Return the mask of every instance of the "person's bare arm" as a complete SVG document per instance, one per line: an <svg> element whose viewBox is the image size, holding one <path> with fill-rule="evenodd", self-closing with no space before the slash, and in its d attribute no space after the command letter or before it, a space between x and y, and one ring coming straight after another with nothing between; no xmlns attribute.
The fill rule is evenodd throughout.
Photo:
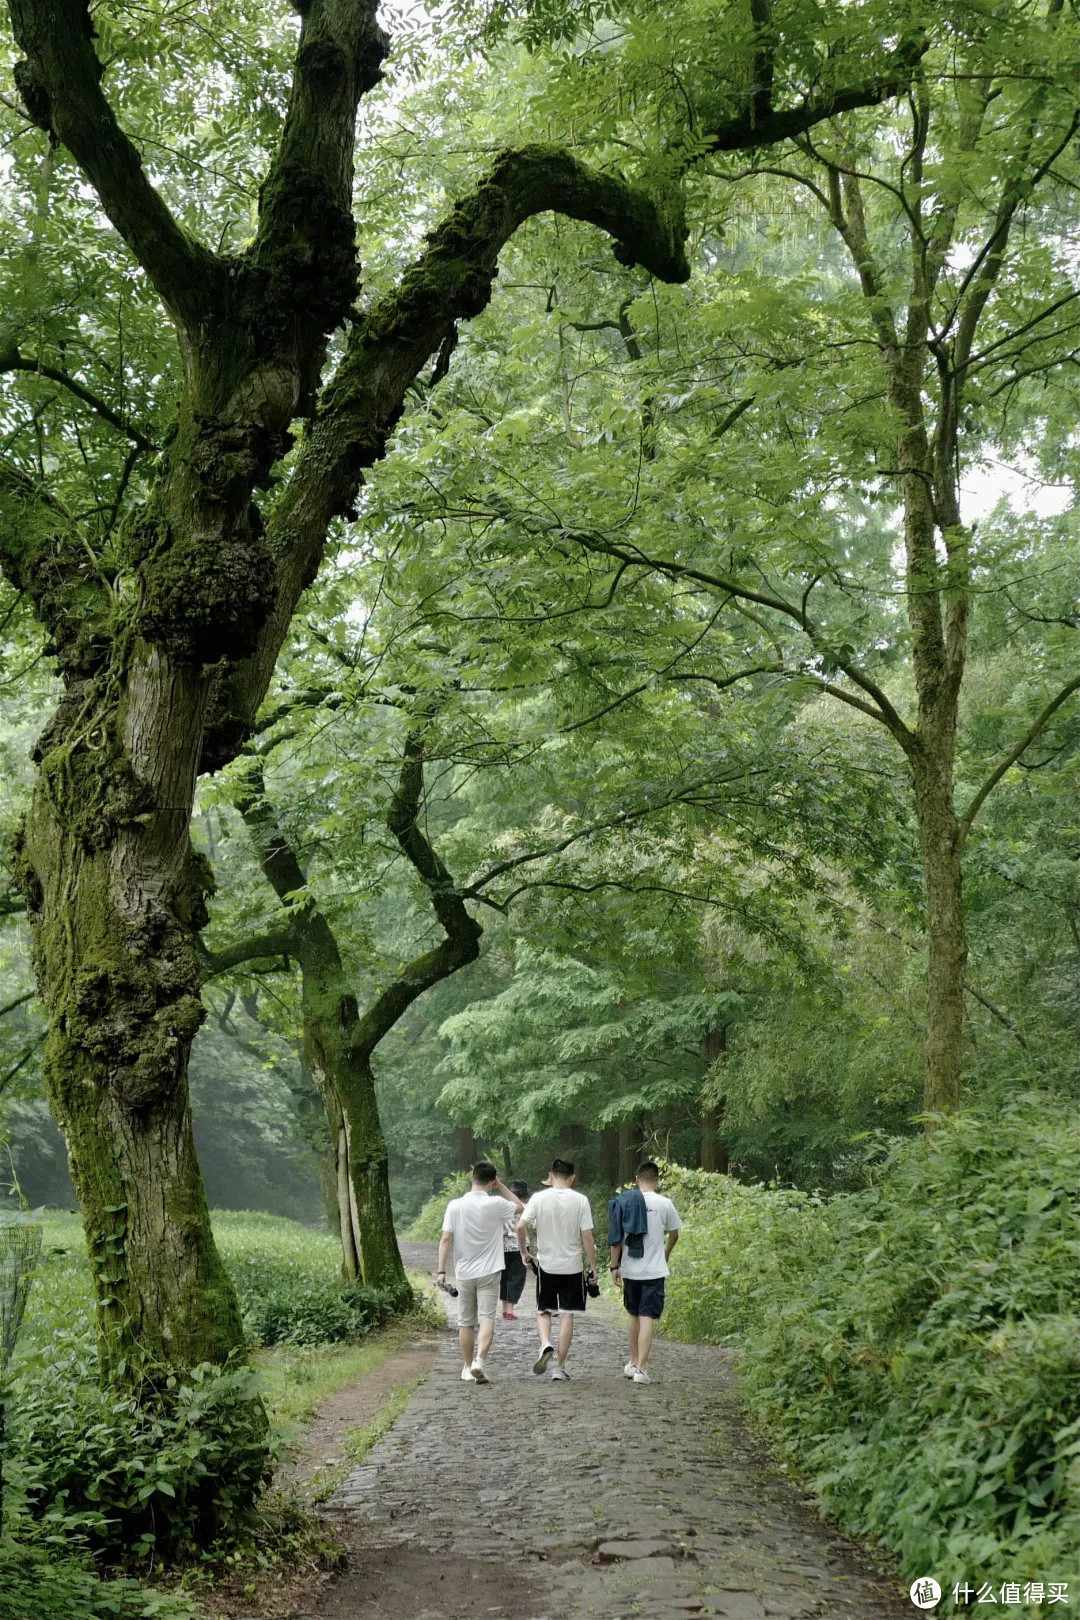
<svg viewBox="0 0 1080 1620"><path fill-rule="evenodd" d="M524 1218L519 1218L516 1228L520 1255L525 1266L531 1266L531 1261L527 1247L527 1224Z"/></svg>
<svg viewBox="0 0 1080 1620"><path fill-rule="evenodd" d="M582 1239L589 1264L590 1274L595 1276L596 1270L596 1248L594 1234L592 1229L584 1229L581 1234Z"/></svg>
<svg viewBox="0 0 1080 1620"><path fill-rule="evenodd" d="M524 1207L524 1201L500 1181L502 1180L496 1180L495 1185L496 1192L503 1197L514 1204L519 1213Z"/></svg>
<svg viewBox="0 0 1080 1620"><path fill-rule="evenodd" d="M678 1241L680 1234L678 1228L667 1232L665 1239L665 1260L669 1259L672 1251Z"/></svg>
<svg viewBox="0 0 1080 1620"><path fill-rule="evenodd" d="M622 1243L610 1245L609 1261L612 1278L617 1282L619 1279L622 1248Z"/></svg>
<svg viewBox="0 0 1080 1620"><path fill-rule="evenodd" d="M445 1279L447 1258L453 1239L453 1233L449 1231L444 1231L440 1238L437 1276Z"/></svg>

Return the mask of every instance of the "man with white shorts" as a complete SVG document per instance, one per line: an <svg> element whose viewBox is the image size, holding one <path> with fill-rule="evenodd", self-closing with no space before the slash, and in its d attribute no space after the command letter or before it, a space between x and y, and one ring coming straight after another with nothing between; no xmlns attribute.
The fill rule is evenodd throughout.
<svg viewBox="0 0 1080 1620"><path fill-rule="evenodd" d="M482 1160L473 1167L471 1190L450 1202L444 1215L439 1251L438 1282L445 1282L447 1257L452 1243L454 1250L454 1269L458 1292L459 1341L463 1360L461 1381L485 1384L490 1381L484 1365L492 1341L503 1263L503 1230L508 1217L521 1213L524 1202L501 1183L494 1165Z"/></svg>
<svg viewBox="0 0 1080 1620"><path fill-rule="evenodd" d="M587 1197L573 1190L574 1163L557 1158L553 1163L549 1185L532 1195L517 1222L519 1247L523 1260L535 1270L537 1283L537 1321L541 1350L532 1370L539 1375L550 1368L552 1380L563 1381L570 1379L565 1364L572 1341L575 1315L585 1314L587 1282L595 1287L595 1247L592 1211ZM536 1233L536 1263L527 1254L527 1234L530 1229ZM558 1349L551 1344L552 1312L559 1312ZM582 1255L583 1245L589 1264L588 1280L583 1273Z"/></svg>

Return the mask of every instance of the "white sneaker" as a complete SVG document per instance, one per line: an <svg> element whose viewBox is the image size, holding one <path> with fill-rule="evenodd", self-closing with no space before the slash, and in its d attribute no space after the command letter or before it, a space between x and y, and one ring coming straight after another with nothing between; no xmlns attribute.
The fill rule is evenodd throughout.
<svg viewBox="0 0 1080 1620"><path fill-rule="evenodd" d="M463 1366L460 1375L461 1381L466 1382L470 1382L474 1381L473 1369L469 1366Z"/></svg>
<svg viewBox="0 0 1080 1620"><path fill-rule="evenodd" d="M474 1360L470 1369L473 1381L478 1384L486 1384L490 1382L484 1366L483 1361L478 1358Z"/></svg>
<svg viewBox="0 0 1080 1620"><path fill-rule="evenodd" d="M551 1358L554 1354L554 1347L549 1343L542 1346L539 1354L533 1366L533 1374L540 1375L549 1367Z"/></svg>
<svg viewBox="0 0 1080 1620"><path fill-rule="evenodd" d="M629 1360L624 1366L623 1371L624 1378L632 1379L638 1370L636 1364Z"/></svg>
<svg viewBox="0 0 1080 1620"><path fill-rule="evenodd" d="M634 1383L647 1384L651 1382L649 1374L645 1369L639 1368L635 1368L632 1377Z"/></svg>
<svg viewBox="0 0 1080 1620"><path fill-rule="evenodd" d="M570 1375L565 1368L556 1366L553 1369L550 1376L553 1381L570 1381Z"/></svg>

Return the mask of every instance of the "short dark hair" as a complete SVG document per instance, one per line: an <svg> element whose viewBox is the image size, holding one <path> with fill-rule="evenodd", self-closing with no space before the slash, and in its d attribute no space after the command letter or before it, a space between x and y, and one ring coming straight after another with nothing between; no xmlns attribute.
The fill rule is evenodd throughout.
<svg viewBox="0 0 1080 1620"><path fill-rule="evenodd" d="M498 1180L498 1171L494 1164L488 1161L481 1160L474 1165L472 1171L472 1177L480 1186L490 1186Z"/></svg>
<svg viewBox="0 0 1080 1620"><path fill-rule="evenodd" d="M552 1163L551 1168L552 1174L562 1177L571 1177L575 1172L575 1166L573 1161L566 1160L559 1158L555 1158Z"/></svg>
<svg viewBox="0 0 1080 1620"><path fill-rule="evenodd" d="M509 1190L519 1197L524 1198L528 1196L528 1186L525 1180L512 1180L509 1185Z"/></svg>
<svg viewBox="0 0 1080 1620"><path fill-rule="evenodd" d="M660 1172L658 1166L654 1161L647 1160L642 1162L638 1165L635 1175L639 1178L654 1181L658 1181Z"/></svg>

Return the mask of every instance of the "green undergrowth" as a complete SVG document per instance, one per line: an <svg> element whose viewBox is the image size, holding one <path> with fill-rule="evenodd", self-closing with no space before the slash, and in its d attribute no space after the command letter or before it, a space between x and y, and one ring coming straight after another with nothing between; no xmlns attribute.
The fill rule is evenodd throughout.
<svg viewBox="0 0 1080 1620"><path fill-rule="evenodd" d="M328 1396L374 1371L383 1362L418 1336L432 1333L442 1328L444 1319L423 1302L416 1310L390 1323L358 1344L294 1345L284 1343L256 1351L254 1355L269 1416L275 1427L287 1436L311 1418ZM409 1277L419 1298L425 1281L418 1276Z"/></svg>
<svg viewBox="0 0 1080 1620"><path fill-rule="evenodd" d="M7 1537L0 1545L0 1620L78 1620L117 1615L126 1620L161 1614L171 1620L197 1612L186 1593L143 1589L133 1576L166 1563L212 1567L235 1558L273 1559L275 1546L303 1542L310 1532L272 1504L252 1514L280 1448L327 1394L367 1372L428 1323L421 1309L401 1318L399 1300L340 1283L340 1246L328 1235L276 1217L231 1212L214 1216L215 1235L240 1300L254 1365L198 1369L162 1389L152 1409L100 1387L86 1251L77 1215L46 1215L43 1249L8 1387L8 1433L4 1459ZM110 1576L104 1565L120 1562L126 1574Z"/></svg>
<svg viewBox="0 0 1080 1620"><path fill-rule="evenodd" d="M1076 1550L1080 1543L1080 1278L1075 1196L1080 1165L1080 1130L1061 1105L1030 1096L992 1117L971 1113L944 1124L930 1137L898 1144L866 1190L825 1200L671 1168L665 1183L687 1222L669 1286L668 1333L737 1345L743 1352L748 1406L830 1513L853 1531L875 1537L896 1553L908 1578L932 1572L948 1595L939 1612L950 1612L955 1582L1076 1580Z"/></svg>

